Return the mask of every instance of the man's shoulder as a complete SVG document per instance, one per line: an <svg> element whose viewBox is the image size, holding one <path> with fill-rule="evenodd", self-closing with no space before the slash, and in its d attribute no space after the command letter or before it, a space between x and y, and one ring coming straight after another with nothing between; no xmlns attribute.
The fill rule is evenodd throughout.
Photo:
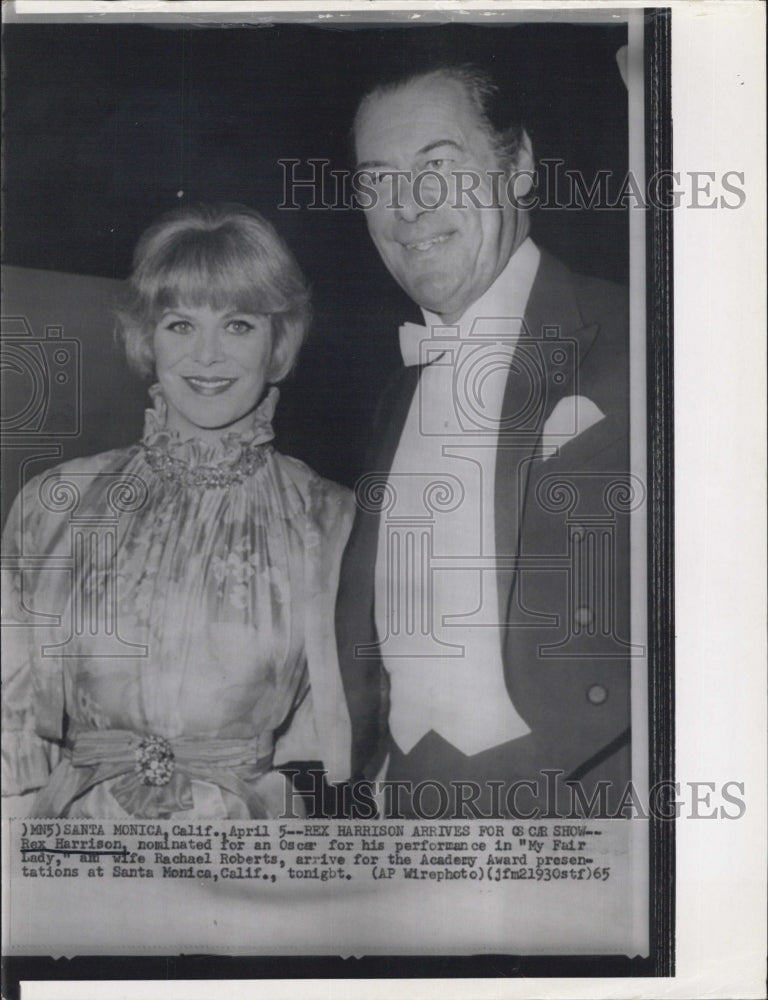
<svg viewBox="0 0 768 1000"><path fill-rule="evenodd" d="M548 329L557 328L561 337L572 341L576 349L573 393L595 404L610 420L602 421L592 437L599 437L609 432L615 436L625 435L628 423L629 373L629 297L627 287L604 279L576 273L552 255L542 251L537 287L532 290L533 309L532 324L546 338Z"/></svg>
<svg viewBox="0 0 768 1000"><path fill-rule="evenodd" d="M541 250L541 260L537 279L550 294L555 288L565 300L571 299L577 310L584 326L610 318L615 322L626 324L628 319L629 301L629 291L626 285L571 270L565 263L546 251Z"/></svg>
<svg viewBox="0 0 768 1000"><path fill-rule="evenodd" d="M627 324L629 311L629 291L627 286L596 277L574 274L573 277L580 309L586 320L593 322L610 318L613 322Z"/></svg>
<svg viewBox="0 0 768 1000"><path fill-rule="evenodd" d="M532 326L541 331L540 336L546 336L546 329L556 327L564 338L575 337L578 344L578 362L581 384L599 393L601 398L607 394L612 408L626 395L629 363L629 294L627 286L599 278L574 272L558 259L542 250L540 268L529 302Z"/></svg>

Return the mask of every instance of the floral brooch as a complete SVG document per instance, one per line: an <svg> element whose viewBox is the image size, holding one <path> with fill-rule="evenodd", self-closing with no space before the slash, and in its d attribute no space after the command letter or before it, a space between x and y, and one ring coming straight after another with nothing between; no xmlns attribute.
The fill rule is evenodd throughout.
<svg viewBox="0 0 768 1000"><path fill-rule="evenodd" d="M148 736L142 739L133 752L136 759L135 770L141 777L142 782L146 785L161 786L169 782L173 774L175 766L175 756L169 741L162 737L156 736Z"/></svg>

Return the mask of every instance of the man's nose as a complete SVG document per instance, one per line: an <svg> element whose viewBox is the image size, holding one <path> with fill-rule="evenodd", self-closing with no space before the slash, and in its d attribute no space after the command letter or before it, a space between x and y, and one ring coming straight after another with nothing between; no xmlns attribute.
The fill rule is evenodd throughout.
<svg viewBox="0 0 768 1000"><path fill-rule="evenodd" d="M194 360L202 364L208 365L212 364L221 359L222 355L222 348L220 332L216 327L206 327L199 330L195 339L193 354Z"/></svg>
<svg viewBox="0 0 768 1000"><path fill-rule="evenodd" d="M396 189L393 193L395 211L398 219L408 222L416 222L421 215L432 210L434 205L430 204L429 198L425 199L422 195L421 186L418 181L414 184L414 179L409 177L399 177Z"/></svg>

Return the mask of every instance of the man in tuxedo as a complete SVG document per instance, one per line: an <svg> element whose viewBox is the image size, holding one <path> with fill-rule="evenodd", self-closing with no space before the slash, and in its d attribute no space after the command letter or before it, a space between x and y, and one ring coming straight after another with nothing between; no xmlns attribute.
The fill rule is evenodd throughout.
<svg viewBox="0 0 768 1000"><path fill-rule="evenodd" d="M353 130L369 232L389 272L423 312L424 327L406 323L399 332L404 364L380 403L369 470L358 483L356 521L342 566L336 621L341 666L353 730L353 776L386 781L385 812L392 816L576 815L615 808L630 776L630 645L629 512L642 502L642 485L629 474L627 290L597 280L578 277L534 244L529 235L534 159L529 137L517 122L500 127L491 119L497 90L483 70L465 66L440 69L381 86L364 97Z"/></svg>

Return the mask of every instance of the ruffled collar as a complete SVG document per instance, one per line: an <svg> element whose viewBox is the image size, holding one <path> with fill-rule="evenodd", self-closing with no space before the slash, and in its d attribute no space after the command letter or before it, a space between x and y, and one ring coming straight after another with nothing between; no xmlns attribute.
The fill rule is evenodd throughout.
<svg viewBox="0 0 768 1000"><path fill-rule="evenodd" d="M227 432L215 441L192 438L182 440L178 431L167 428L167 405L160 386L156 384L148 390L154 406L145 410L144 431L141 442L150 465L164 480L190 486L207 486L222 487L241 482L263 464L274 434L271 421L279 398L279 390L273 386L251 416L248 426L244 430Z"/></svg>

